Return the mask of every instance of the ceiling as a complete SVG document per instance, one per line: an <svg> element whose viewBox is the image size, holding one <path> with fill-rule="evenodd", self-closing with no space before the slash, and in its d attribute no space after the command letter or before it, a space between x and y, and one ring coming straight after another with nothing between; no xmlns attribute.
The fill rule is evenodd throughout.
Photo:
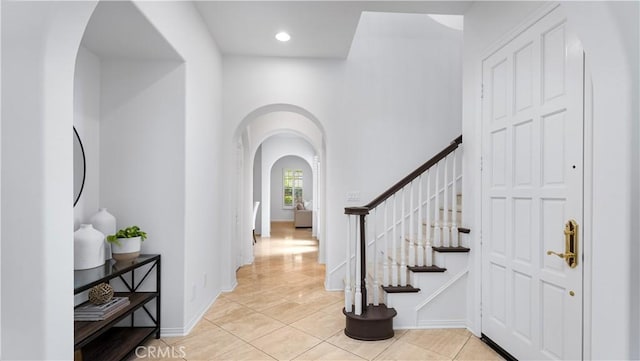
<svg viewBox="0 0 640 361"><path fill-rule="evenodd" d="M103 59L148 59L181 60L179 55L139 10L134 4L128 1L100 1L92 15L84 34L81 44Z"/></svg>
<svg viewBox="0 0 640 361"><path fill-rule="evenodd" d="M343 59L347 57L358 23L361 12L367 11L462 15L470 5L472 1L195 1L196 5L223 54L233 55L332 58ZM284 43L277 41L274 36L279 31L287 31L291 36L291 41Z"/></svg>

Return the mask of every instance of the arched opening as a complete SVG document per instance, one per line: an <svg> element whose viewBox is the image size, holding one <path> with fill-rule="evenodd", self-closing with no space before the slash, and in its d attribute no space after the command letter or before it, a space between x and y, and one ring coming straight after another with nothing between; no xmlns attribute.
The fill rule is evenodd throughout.
<svg viewBox="0 0 640 361"><path fill-rule="evenodd" d="M280 221L293 222L301 203L308 211L313 212L313 204L316 199L316 163L318 158L312 146L302 138L296 135L283 133L271 136L263 141L257 149L254 158L253 173L253 186L254 202L259 201L262 206L255 231L264 237L270 237L270 223ZM312 228L312 234L316 237L317 224L306 224L294 225L297 227ZM292 177L297 176L296 184L285 184L285 177ZM299 174L285 174L286 171L299 171ZM313 221L312 215L308 220Z"/></svg>
<svg viewBox="0 0 640 361"><path fill-rule="evenodd" d="M235 197L237 224L236 233L238 241L234 251L237 260L236 267L253 262L252 240L254 195L256 191L256 181L261 180L260 190L261 216L259 233L264 237L270 236L270 223L273 218L271 211L273 202L282 202L271 199L271 171L277 160L289 155L295 155L303 158L311 170L313 189L311 194L303 195L303 201L311 198L312 224L312 233L319 241L318 262L324 263L326 244L323 240L325 229L324 219L325 215L324 202L325 136L320 123L311 113L295 105L281 104L273 104L256 109L244 118L236 130L237 160L236 165L239 179ZM257 166L255 162L256 158L260 160L261 175L258 180L256 176ZM290 208L289 212L293 214L294 210ZM269 180L264 181L268 174Z"/></svg>

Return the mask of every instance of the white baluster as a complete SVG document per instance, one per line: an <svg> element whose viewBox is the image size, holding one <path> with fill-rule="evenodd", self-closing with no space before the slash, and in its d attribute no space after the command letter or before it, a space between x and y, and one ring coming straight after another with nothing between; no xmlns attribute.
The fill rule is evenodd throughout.
<svg viewBox="0 0 640 361"><path fill-rule="evenodd" d="M346 261L345 284L345 308L346 312L352 312L352 306L353 296L351 286L351 231L351 216L347 214L347 229L346 252Z"/></svg>
<svg viewBox="0 0 640 361"><path fill-rule="evenodd" d="M414 224L414 182L412 181L410 185L410 201L409 216L410 216L408 237L409 241L409 250L408 263L407 261L408 266L415 266L415 248L416 236L413 232L415 231Z"/></svg>
<svg viewBox="0 0 640 361"><path fill-rule="evenodd" d="M402 201L401 204L402 210L400 242L401 242L400 259L401 259L400 268L400 286L407 286L406 254L406 249L405 245L406 243L405 212L405 188L403 188L401 192Z"/></svg>
<svg viewBox="0 0 640 361"><path fill-rule="evenodd" d="M356 257L355 262L356 266L355 271L355 298L354 302L355 306L355 315L361 315L363 306L362 303L362 294L361 287L362 285L361 280L362 276L361 271L361 261L362 263L361 254L361 240L360 227L361 217L356 215L356 229L355 233L356 237Z"/></svg>
<svg viewBox="0 0 640 361"><path fill-rule="evenodd" d="M418 210L418 225L417 230L418 232L417 263L418 266L424 266L424 250L423 237L422 222L423 196L422 198L423 188L422 175L420 175L418 179L418 201L419 205Z"/></svg>
<svg viewBox="0 0 640 361"><path fill-rule="evenodd" d="M384 230L384 242L383 265L383 279L382 286L389 286L389 269L388 252L389 248L388 241L388 219L387 221L388 213L388 203L385 199L384 206L384 212L383 216L384 216L383 224Z"/></svg>
<svg viewBox="0 0 640 361"><path fill-rule="evenodd" d="M392 220L393 224L392 237L392 254L391 277L391 286L398 286L398 264L397 259L398 261L397 254L397 220L396 216L397 212L396 213L397 206L396 193L393 197L393 207Z"/></svg>
<svg viewBox="0 0 640 361"><path fill-rule="evenodd" d="M442 224L443 246L446 247L450 247L450 234L449 213L448 200L449 202L448 191L449 187L448 186L449 182L448 175L448 161L449 157L445 157L444 161L444 187L443 200L444 204L443 209L443 220Z"/></svg>
<svg viewBox="0 0 640 361"><path fill-rule="evenodd" d="M456 175L456 158L457 160L456 154L457 150L454 150L453 155L453 170L452 201L452 209L451 232L451 247L459 247L458 221L457 198L456 184L457 180Z"/></svg>
<svg viewBox="0 0 640 361"><path fill-rule="evenodd" d="M433 257L431 229L431 204L432 206L431 197L431 172L429 169L427 172L427 194L426 217L426 230L425 235L426 239L425 260L425 266L433 266Z"/></svg>
<svg viewBox="0 0 640 361"><path fill-rule="evenodd" d="M439 174L440 162L436 163L435 186L435 195L434 216L435 220L434 221L434 230L433 228L434 236L434 244L437 248L441 246L441 227L439 219L439 195L440 191L439 182L440 175Z"/></svg>
<svg viewBox="0 0 640 361"><path fill-rule="evenodd" d="M372 238L374 246L373 269L373 278L372 293L374 307L379 305L379 287L378 264L378 257L377 234L377 223L378 225L377 212L378 208L376 208L370 218L371 219L370 223L374 223L369 227L373 228L373 236Z"/></svg>

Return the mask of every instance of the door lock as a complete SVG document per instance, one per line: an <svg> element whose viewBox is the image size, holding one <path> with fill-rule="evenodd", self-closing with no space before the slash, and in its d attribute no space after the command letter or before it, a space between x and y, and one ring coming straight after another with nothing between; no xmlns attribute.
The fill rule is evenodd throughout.
<svg viewBox="0 0 640 361"><path fill-rule="evenodd" d="M578 263L578 225L576 221L572 219L566 222L564 231L565 239L565 253L560 253L549 250L547 251L547 255L555 255L565 260L570 268L575 268Z"/></svg>

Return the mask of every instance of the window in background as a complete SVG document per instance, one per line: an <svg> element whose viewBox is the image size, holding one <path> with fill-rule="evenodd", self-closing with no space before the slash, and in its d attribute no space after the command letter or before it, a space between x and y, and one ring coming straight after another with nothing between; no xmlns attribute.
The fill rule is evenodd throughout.
<svg viewBox="0 0 640 361"><path fill-rule="evenodd" d="M283 209L290 209L294 208L297 203L303 202L303 174L302 170L283 169Z"/></svg>

